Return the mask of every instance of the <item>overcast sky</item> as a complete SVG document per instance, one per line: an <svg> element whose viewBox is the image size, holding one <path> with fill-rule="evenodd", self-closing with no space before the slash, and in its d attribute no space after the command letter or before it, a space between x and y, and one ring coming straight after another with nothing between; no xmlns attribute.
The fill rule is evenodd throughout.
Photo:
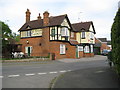
<svg viewBox="0 0 120 90"><path fill-rule="evenodd" d="M96 31L96 35L95 36L99 38L102 37L104 38L105 37L108 39L110 39L110 32L113 21L114 18L118 9L118 1L120 0L0 0L0 9L1 13L0 16L0 20L3 21L9 25L11 30L18 33L18 29L25 23L25 13L28 7L29 10L30 8L31 14L31 20L33 20L37 19L38 14L40 13L43 18L43 12L47 10L50 14L50 16L55 16L65 14L67 14L69 18L71 23L75 23L80 22L93 21L94 26Z"/></svg>

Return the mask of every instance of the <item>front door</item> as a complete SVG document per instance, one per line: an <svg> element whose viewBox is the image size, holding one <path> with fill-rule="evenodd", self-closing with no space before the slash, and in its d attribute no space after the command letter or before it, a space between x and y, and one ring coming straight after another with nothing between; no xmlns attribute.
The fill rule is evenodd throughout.
<svg viewBox="0 0 120 90"><path fill-rule="evenodd" d="M28 47L28 56L30 56L30 52L31 50L30 49L32 48Z"/></svg>
<svg viewBox="0 0 120 90"><path fill-rule="evenodd" d="M30 47L25 47L25 51L26 55L30 56L32 52L32 46L28 46Z"/></svg>

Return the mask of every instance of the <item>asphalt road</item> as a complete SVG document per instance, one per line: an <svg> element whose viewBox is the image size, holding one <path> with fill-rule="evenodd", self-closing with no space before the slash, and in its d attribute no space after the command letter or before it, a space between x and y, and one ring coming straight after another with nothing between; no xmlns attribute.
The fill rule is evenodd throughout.
<svg viewBox="0 0 120 90"><path fill-rule="evenodd" d="M58 77L57 78L56 82L52 85L55 85L51 88L54 88L51 90L54 90L56 88L103 88L101 89L110 88L108 89L113 88L114 90L120 88L120 85L117 74L113 71L112 67L110 70L110 68L106 66L107 67L100 67L92 68L84 69L73 71L63 74Z"/></svg>
<svg viewBox="0 0 120 90"><path fill-rule="evenodd" d="M5 88L49 88L49 87L51 80L63 73L73 71L82 69L86 69L100 67L108 66L107 62L106 64L106 59L108 59L104 56L96 56L92 58L73 59L64 59L56 61L52 61L36 62L28 62L10 63L3 63L2 68L2 76L0 76L0 79L2 79L2 87Z"/></svg>

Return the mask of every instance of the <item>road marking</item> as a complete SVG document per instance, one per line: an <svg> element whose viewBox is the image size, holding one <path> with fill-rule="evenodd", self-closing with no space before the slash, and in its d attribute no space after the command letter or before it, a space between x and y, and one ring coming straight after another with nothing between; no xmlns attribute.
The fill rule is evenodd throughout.
<svg viewBox="0 0 120 90"><path fill-rule="evenodd" d="M19 75L10 75L7 77L17 77L21 75Z"/></svg>
<svg viewBox="0 0 120 90"><path fill-rule="evenodd" d="M30 74L24 74L27 76L32 76L36 74L32 73Z"/></svg>
<svg viewBox="0 0 120 90"><path fill-rule="evenodd" d="M106 71L104 71L97 71L94 73L102 73Z"/></svg>
<svg viewBox="0 0 120 90"><path fill-rule="evenodd" d="M57 73L59 72L54 71L56 72L49 72L50 74Z"/></svg>
<svg viewBox="0 0 120 90"><path fill-rule="evenodd" d="M67 70L69 72L73 70Z"/></svg>
<svg viewBox="0 0 120 90"><path fill-rule="evenodd" d="M40 75L46 74L48 73L37 73Z"/></svg>
<svg viewBox="0 0 120 90"><path fill-rule="evenodd" d="M68 72L65 70L61 71L58 72Z"/></svg>
<svg viewBox="0 0 120 90"><path fill-rule="evenodd" d="M0 76L0 78L3 78L3 76Z"/></svg>

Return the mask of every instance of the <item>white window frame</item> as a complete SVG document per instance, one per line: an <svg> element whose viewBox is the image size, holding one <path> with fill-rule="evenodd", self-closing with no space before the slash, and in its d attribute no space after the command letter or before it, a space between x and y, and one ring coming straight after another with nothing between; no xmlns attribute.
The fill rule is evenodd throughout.
<svg viewBox="0 0 120 90"><path fill-rule="evenodd" d="M85 32L81 32L81 38L84 39L86 38L86 33Z"/></svg>
<svg viewBox="0 0 120 90"><path fill-rule="evenodd" d="M71 32L71 37L74 38L74 32Z"/></svg>
<svg viewBox="0 0 120 90"><path fill-rule="evenodd" d="M90 39L92 39L93 41L94 37L94 36L92 32L90 32Z"/></svg>
<svg viewBox="0 0 120 90"><path fill-rule="evenodd" d="M83 46L78 46L78 51L83 51Z"/></svg>
<svg viewBox="0 0 120 90"><path fill-rule="evenodd" d="M61 30L61 36L69 36L68 28L66 27L62 27Z"/></svg>
<svg viewBox="0 0 120 90"><path fill-rule="evenodd" d="M32 48L33 50L32 46L26 46L25 49L25 53L28 54L28 47L30 47L30 55L32 52Z"/></svg>
<svg viewBox="0 0 120 90"><path fill-rule="evenodd" d="M93 45L90 45L91 51L92 54L93 52Z"/></svg>
<svg viewBox="0 0 120 90"><path fill-rule="evenodd" d="M60 54L65 54L65 51L66 49L64 44L60 44Z"/></svg>
<svg viewBox="0 0 120 90"><path fill-rule="evenodd" d="M85 46L84 49L84 53L90 53L90 51L89 46Z"/></svg>
<svg viewBox="0 0 120 90"><path fill-rule="evenodd" d="M27 37L31 37L31 31L27 31Z"/></svg>

